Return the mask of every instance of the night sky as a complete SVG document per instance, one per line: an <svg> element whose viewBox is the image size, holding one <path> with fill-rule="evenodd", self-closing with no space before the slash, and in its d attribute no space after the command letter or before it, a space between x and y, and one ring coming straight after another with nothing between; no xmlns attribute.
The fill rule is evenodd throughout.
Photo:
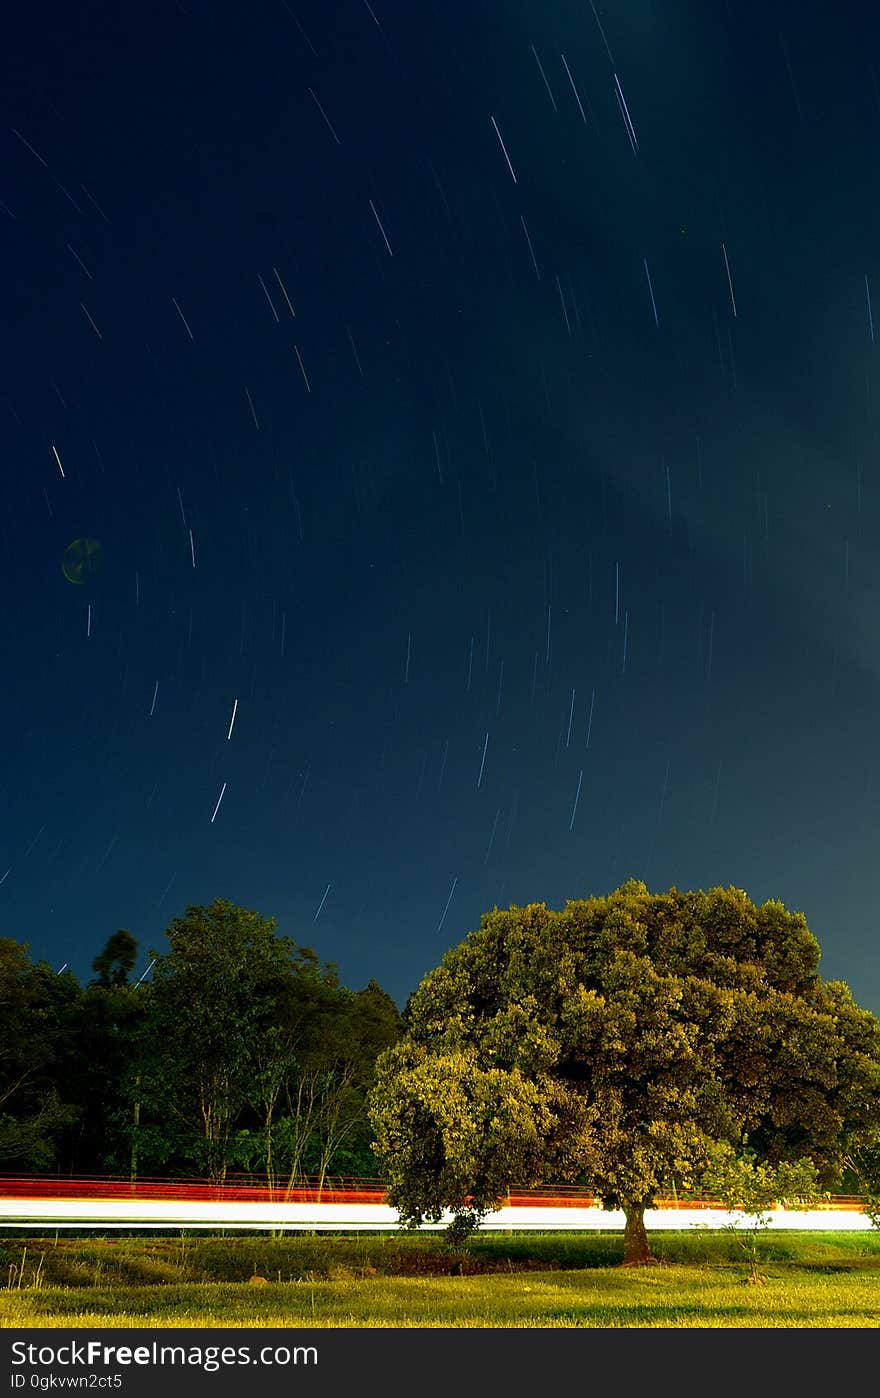
<svg viewBox="0 0 880 1398"><path fill-rule="evenodd" d="M35 3L7 18L3 47L0 212L3 246L0 418L0 932L85 979L106 938L122 926L139 938L138 975L186 905L223 897L278 919L278 930L333 962L353 990L374 977L400 1002L492 906L602 895L634 876L655 890L733 885L804 912L823 949L822 970L880 1013L878 918L880 623L880 17L872 4L757 0L298 0Z"/></svg>

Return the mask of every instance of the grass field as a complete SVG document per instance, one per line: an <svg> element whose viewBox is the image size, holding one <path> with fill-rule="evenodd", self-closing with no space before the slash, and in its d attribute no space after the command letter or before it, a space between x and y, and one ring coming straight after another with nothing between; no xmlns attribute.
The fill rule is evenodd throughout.
<svg viewBox="0 0 880 1398"><path fill-rule="evenodd" d="M484 1235L454 1253L435 1238L420 1236L290 1237L39 1238L4 1240L0 1246L0 1323L4 1327L226 1327L385 1328L430 1327L529 1328L880 1327L880 1234L770 1234L758 1241L761 1283L752 1285L741 1243L726 1233L654 1234L651 1239L659 1266L620 1269L621 1237L607 1234Z"/></svg>

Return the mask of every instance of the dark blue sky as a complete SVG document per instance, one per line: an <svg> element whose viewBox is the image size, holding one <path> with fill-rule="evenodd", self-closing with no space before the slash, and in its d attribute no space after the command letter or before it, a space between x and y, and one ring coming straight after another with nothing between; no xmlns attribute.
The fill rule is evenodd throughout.
<svg viewBox="0 0 880 1398"><path fill-rule="evenodd" d="M880 17L868 4L722 3L410 3L406 0L257 0L251 5L163 0L147 8L97 1L19 7L4 38L0 189L3 253L0 565L0 931L83 976L110 933L125 926L140 940L139 972L185 905L224 897L278 919L279 930L314 948L355 989L373 976L400 1001L491 906L601 895L633 875L656 889L732 884L804 912L823 949L822 970L880 1013L875 884L879 844L880 518L880 202L878 187ZM100 541L100 566L78 583L61 572L66 548L82 538Z"/></svg>

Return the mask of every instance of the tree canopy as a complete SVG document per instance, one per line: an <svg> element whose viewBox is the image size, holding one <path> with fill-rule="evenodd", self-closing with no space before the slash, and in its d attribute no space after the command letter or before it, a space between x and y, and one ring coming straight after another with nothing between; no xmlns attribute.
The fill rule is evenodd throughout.
<svg viewBox="0 0 880 1398"><path fill-rule="evenodd" d="M168 927L169 952L155 959L137 1088L143 1110L138 1127L155 1132L166 1117L176 1137L172 1147L187 1155L209 1176L221 1181L230 1166L263 1167L269 1184L292 1184L307 1171L323 1177L366 1120L366 1092L371 1085L375 1058L400 1032L396 1006L374 982L357 995L340 985L334 964L321 965L314 951L276 933L275 921L218 898L209 906L191 906Z"/></svg>
<svg viewBox="0 0 880 1398"><path fill-rule="evenodd" d="M109 938L102 951L92 962L92 968L96 974L95 985L105 988L126 986L128 978L135 965L137 956L137 941L127 929L120 929Z"/></svg>
<svg viewBox="0 0 880 1398"><path fill-rule="evenodd" d="M539 904L494 911L425 978L407 1005L404 1036L380 1057L370 1107L376 1151L389 1181L388 1200L411 1226L452 1211L456 1231L465 1232L501 1203L510 1185L581 1180L609 1207L625 1210L625 1261L651 1259L643 1214L663 1188L696 1189L708 1168L718 1171L719 1149L772 1165L803 1162L801 1173L827 1186L839 1179L851 1141L870 1138L880 1123L880 1025L841 982L823 982L818 972L820 949L804 918L773 899L758 907L738 888L653 894L633 879L606 897L567 902L560 912Z"/></svg>
<svg viewBox="0 0 880 1398"><path fill-rule="evenodd" d="M60 1135L73 1119L73 1107L62 1099L58 1085L66 1044L66 1028L71 1010L80 992L72 974L56 975L46 962L32 963L26 945L0 937L0 1169L19 1163L29 1168L44 1168L52 1162Z"/></svg>
<svg viewBox="0 0 880 1398"><path fill-rule="evenodd" d="M307 1175L376 1174L365 1107L378 1053L395 1041L401 1029L398 1008L375 981L356 993L341 985L335 965L321 963L314 951L277 934L274 921L219 898L207 906L192 905L169 925L166 952L153 954L152 978L130 979L137 957L137 940L125 929L112 934L92 963L95 976L84 989L68 969L57 975L45 962L32 963L25 944L0 937L0 1169L53 1169L63 1173L161 1174L206 1173L219 1182L230 1168L264 1174L268 1183L285 1189Z"/></svg>

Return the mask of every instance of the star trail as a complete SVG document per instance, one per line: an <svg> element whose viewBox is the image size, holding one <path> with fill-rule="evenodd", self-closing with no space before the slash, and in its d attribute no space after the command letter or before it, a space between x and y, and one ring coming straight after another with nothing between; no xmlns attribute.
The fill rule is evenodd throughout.
<svg viewBox="0 0 880 1398"><path fill-rule="evenodd" d="M219 897L256 909L359 986L374 977L400 1002L492 906L602 895L632 876L654 888L734 885L804 912L823 949L822 975L846 979L860 1002L880 1012L874 883L880 827L880 463L872 292L880 272L880 208L873 163L880 132L880 16L850 0L826 17L791 0L613 5L308 1L104 7L53 3L11 16L4 45L0 228L3 240L0 592L0 932L82 975L115 928L137 936L141 977L172 916Z"/></svg>

